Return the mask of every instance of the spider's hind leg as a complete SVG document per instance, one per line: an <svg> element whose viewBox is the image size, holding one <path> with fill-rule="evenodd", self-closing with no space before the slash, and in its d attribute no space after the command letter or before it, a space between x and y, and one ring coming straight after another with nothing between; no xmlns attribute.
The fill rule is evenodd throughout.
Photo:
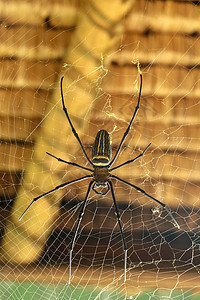
<svg viewBox="0 0 200 300"><path fill-rule="evenodd" d="M118 209L115 197L113 187L111 180L108 181L108 182L110 186L111 190L111 192L115 208L116 218L117 216L118 223L120 230L123 246L124 252L124 282L126 281L126 277L127 261L127 248L124 235L122 228L120 219L120 215Z"/></svg>
<svg viewBox="0 0 200 300"><path fill-rule="evenodd" d="M179 229L180 229L180 227L176 220L173 216L169 208L163 203L157 199L145 192L144 190L137 186L122 179L117 176L113 175L110 177L116 179L125 184L132 187L139 192L140 192L144 195L153 200L159 204L167 211L171 218L173 222L173 225Z"/></svg>
<svg viewBox="0 0 200 300"><path fill-rule="evenodd" d="M88 199L92 184L94 184L94 182L92 179L89 184L88 189L86 194L85 199L82 205L82 207L79 214L78 219L78 220L75 231L72 241L70 249L70 253L69 268L69 277L68 282L70 285L71 277L71 271L72 259L72 255L75 243L75 242L78 232L81 221L84 214L85 208L87 203L87 199Z"/></svg>

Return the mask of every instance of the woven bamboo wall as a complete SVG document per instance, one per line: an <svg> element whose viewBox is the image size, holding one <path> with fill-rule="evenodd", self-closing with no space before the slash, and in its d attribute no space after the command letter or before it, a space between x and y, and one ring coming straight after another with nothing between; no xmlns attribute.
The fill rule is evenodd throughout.
<svg viewBox="0 0 200 300"><path fill-rule="evenodd" d="M151 176L151 185L147 182L144 186L149 193L157 193L157 198L161 197L167 205L175 209L179 206L180 198L182 207L191 207L198 199L198 183L199 157L198 148L199 116L200 106L198 102L200 92L198 78L199 46L200 42L197 38L200 31L199 24L194 17L200 14L200 7L192 4L191 1L135 1L134 7L125 21L125 33L121 44L126 46L112 55L106 65L109 71L103 82L102 88L112 98L112 112L116 117L111 117L102 110L106 100L96 101L89 122L89 131L82 138L89 154L95 133L102 125L110 132L116 125L118 129L117 134L112 133L112 146L115 150L124 131L128 123L137 99L137 92L133 83L138 74L137 65L131 62L139 59L144 78L141 107L137 120L124 148L123 155L119 159L118 163L122 162L135 156L152 141L152 150L144 158ZM8 2L1 6L1 18L3 22L0 29L1 39L0 53L1 59L0 94L1 158L1 204L2 208L1 229L3 229L9 213L10 199L14 198L22 181L22 175L27 162L31 161L34 140L39 132L39 125L45 114L46 105L59 76L60 69L62 65L61 60L66 50L75 25L79 6L78 2L48 1L43 4L46 10L41 10L37 3L19 1L16 8L16 2ZM145 168L138 168L137 163L134 169L130 168L121 169L117 174L124 179L140 184L146 174ZM63 202L61 209L63 222L58 221L56 231L68 232L72 225L69 221L66 228L64 215L68 208L65 204L68 200L69 194ZM130 199L130 190L118 185L118 201L122 208ZM134 221L139 230L141 209L139 208ZM195 227L199 220L191 216L190 230ZM93 229L98 230L101 219L97 217ZM60 255L60 248L57 256L51 255L56 249L50 249L50 255L55 261ZM86 226L87 222L93 216L87 215L83 220L82 226ZM123 217L123 222L127 223L131 216L127 212ZM105 224L106 229L113 228L115 221ZM84 196L81 183L77 188L77 192ZM152 203L147 203L147 210L151 209ZM136 193L132 192L131 197L136 197ZM140 203L144 204L145 200L141 198ZM67 255L63 252L62 260ZM135 95L130 102L131 94ZM108 205L112 199L108 197ZM147 215L146 222L151 216ZM49 241L51 245L52 236ZM77 152L78 157L82 156Z"/></svg>
<svg viewBox="0 0 200 300"><path fill-rule="evenodd" d="M117 175L126 180L140 185L147 173L151 176L151 182L146 182L143 186L148 193L154 194L161 199L170 207L179 213L183 218L178 220L182 228L188 228L184 223L184 218L188 214L180 207L184 207L190 211L192 206L198 201L199 189L198 185L199 161L199 114L200 110L199 99L200 88L198 78L199 70L198 66L200 41L197 37L199 30L199 24L191 21L200 12L199 7L194 5L189 1L184 2L162 1L136 1L133 9L126 20L125 30L122 45L127 45L112 55L110 59L109 71L103 82L103 90L111 97L112 113L111 118L109 109L105 110L105 101L96 101L91 117L89 130L83 138L89 151L93 142L95 132L104 127L110 132L117 126L117 131L112 134L112 149L116 149L120 139L130 119L137 100L137 93L133 81L137 76L137 65L131 62L139 60L143 74L143 85L141 107L131 133L127 139L123 154L117 161L121 163L137 155L152 141L152 146L144 158L147 168L139 168L139 162L135 163L133 167L122 168L117 171ZM136 192L125 189L123 185L118 184L117 196L122 208L124 204L139 196ZM189 229L195 229L199 221L196 211L193 207L189 224ZM58 220L59 227L68 231L72 227L73 222L66 225ZM148 212L152 204L142 197L138 203L144 204ZM112 202L112 198L108 196L104 200L105 213ZM93 230L100 228L102 220L97 218L93 223ZM76 190L84 197L83 190L86 186L80 183ZM92 218L92 213L83 220L82 226L85 227ZM63 214L69 210L67 197L63 204ZM124 224L131 218L128 212L123 215ZM138 218L134 220L136 228L140 226L139 217L142 212L138 212ZM113 228L114 224L109 220L105 228ZM147 215L146 221L150 220L151 215ZM130 98L133 93L134 99ZM92 229L88 225L88 230Z"/></svg>

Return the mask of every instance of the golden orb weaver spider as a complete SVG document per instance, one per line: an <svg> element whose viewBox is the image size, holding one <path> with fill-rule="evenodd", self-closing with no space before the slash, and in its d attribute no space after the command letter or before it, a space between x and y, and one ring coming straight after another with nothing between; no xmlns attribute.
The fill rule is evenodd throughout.
<svg viewBox="0 0 200 300"><path fill-rule="evenodd" d="M60 85L63 110L64 111L74 135L80 145L84 155L93 169L88 168L75 163L69 162L55 156L47 152L45 153L61 162L75 166L88 171L92 174L58 185L53 189L33 199L29 206L25 210L19 219L20 221L24 215L34 202L47 195L57 190L73 183L81 181L85 179L91 179L89 183L86 195L79 214L77 223L70 249L69 268L69 278L68 283L70 283L71 277L72 254L79 228L85 209L91 188L96 194L105 195L110 191L112 196L116 215L119 227L124 251L124 283L126 280L127 258L127 248L121 224L120 217L115 197L113 186L111 179L115 179L130 186L156 202L166 209L166 210L172 219L175 227L181 228L166 205L155 198L151 196L142 189L137 186L122 179L115 175L111 174L111 172L133 162L142 157L149 147L150 147L151 143L145 148L143 152L134 158L112 168L111 167L115 161L129 132L133 122L139 109L142 87L142 74L140 74L140 87L137 105L131 120L123 136L116 152L112 160L111 159L111 147L109 133L105 130L101 130L97 133L92 150L92 159L90 160L72 123L68 114L67 109L65 106L62 85L64 76L61 77ZM108 187L104 193L96 191L95 187Z"/></svg>

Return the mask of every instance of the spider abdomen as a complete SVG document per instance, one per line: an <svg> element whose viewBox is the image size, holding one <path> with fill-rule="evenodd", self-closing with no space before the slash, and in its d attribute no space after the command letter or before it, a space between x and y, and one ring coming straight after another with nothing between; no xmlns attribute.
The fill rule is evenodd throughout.
<svg viewBox="0 0 200 300"><path fill-rule="evenodd" d="M92 152L92 163L96 166L106 166L109 164L111 157L111 152L110 137L107 131L105 130L100 130L97 134L93 145Z"/></svg>

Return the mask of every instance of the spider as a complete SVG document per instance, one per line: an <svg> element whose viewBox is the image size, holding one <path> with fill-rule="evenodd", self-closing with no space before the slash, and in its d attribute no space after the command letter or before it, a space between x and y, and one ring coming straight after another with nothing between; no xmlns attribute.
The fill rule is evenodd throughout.
<svg viewBox="0 0 200 300"><path fill-rule="evenodd" d="M142 87L142 74L140 74L140 89L137 104L131 120L124 134L113 158L111 159L112 154L109 133L105 130L101 130L97 133L92 150L92 158L90 160L72 123L69 116L64 102L63 89L63 82L64 76L61 77L60 86L63 110L69 122L71 129L81 148L85 157L92 168L85 167L75 163L66 161L47 152L46 153L60 162L66 163L68 165L72 165L90 172L90 174L74 180L58 185L53 189L33 199L32 201L22 214L19 220L21 220L24 215L34 202L47 195L61 188L63 188L73 183L81 181L86 179L90 179L88 187L78 218L73 238L70 246L69 269L69 278L68 283L70 283L71 277L72 255L80 224L84 213L91 189L97 194L105 196L110 190L112 197L115 210L115 214L117 219L121 236L124 252L124 283L126 280L127 258L127 247L120 219L120 216L117 205L113 187L112 179L117 180L135 189L156 202L166 209L172 220L175 227L180 228L180 227L167 206L163 203L147 193L139 187L120 178L112 173L113 171L131 163L142 157L147 150L151 145L151 143L145 148L143 152L134 158L112 168L112 166L119 154L123 144L129 132L133 122L139 109ZM96 187L103 187L104 192L97 191Z"/></svg>

